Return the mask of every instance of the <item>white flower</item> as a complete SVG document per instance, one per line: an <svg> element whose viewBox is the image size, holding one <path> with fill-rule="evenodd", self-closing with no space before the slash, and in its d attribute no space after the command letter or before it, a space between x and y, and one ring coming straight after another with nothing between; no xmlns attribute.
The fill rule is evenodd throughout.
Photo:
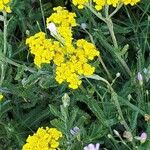
<svg viewBox="0 0 150 150"><path fill-rule="evenodd" d="M84 147L84 150L99 150L100 144L98 142L96 145L92 144L87 145L89 146Z"/></svg>
<svg viewBox="0 0 150 150"><path fill-rule="evenodd" d="M56 25L52 22L48 24L47 27L51 33L52 36L56 36L58 34L57 31Z"/></svg>

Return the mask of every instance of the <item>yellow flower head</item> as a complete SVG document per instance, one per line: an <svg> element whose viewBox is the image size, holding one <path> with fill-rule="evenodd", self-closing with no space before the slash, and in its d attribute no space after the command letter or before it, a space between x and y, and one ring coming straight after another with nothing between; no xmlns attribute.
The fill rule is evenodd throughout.
<svg viewBox="0 0 150 150"><path fill-rule="evenodd" d="M27 143L24 145L23 146L22 150L56 150L59 146L59 141L58 143L59 138L63 137L62 136L62 133L55 128L50 128L46 127L46 129L45 129L41 127L41 128L38 129L36 133L35 133L31 136L29 135L26 141Z"/></svg>
<svg viewBox="0 0 150 150"><path fill-rule="evenodd" d="M59 7L61 6L57 7L53 9L54 11L54 13L48 18L47 19L47 26L49 26L49 24L53 24L52 23L56 25L58 33L63 39L60 39L64 42L65 42L69 43L72 42L72 27L76 26L77 24L75 19L76 15L75 13L70 12L63 7Z"/></svg>
<svg viewBox="0 0 150 150"><path fill-rule="evenodd" d="M0 0L0 11L6 11L7 13L11 13L11 10L9 4L11 1L12 0Z"/></svg>
<svg viewBox="0 0 150 150"><path fill-rule="evenodd" d="M51 63L49 62L53 59L54 55L54 48L52 40L48 39L46 39L46 36L44 32L40 32L38 33L33 36L32 36L26 40L26 44L29 45L30 50L33 55L35 56L34 61L34 62L40 69L41 65L42 64L47 63Z"/></svg>
<svg viewBox="0 0 150 150"><path fill-rule="evenodd" d="M75 41L73 38L72 31L72 27L76 26L76 19L75 21L76 14L68 11L65 8L61 7L56 7L58 8L54 8L54 12L47 20L48 29L50 30L51 34L54 38L48 39L45 38L45 33L41 32L38 33L33 36L32 36L26 40L26 44L28 44L31 52L31 53L35 55L34 62L37 66L41 67L41 64L53 62L55 64L56 68L56 78L55 76L56 81L60 84L64 82L68 83L70 88L75 89L76 89L80 86L82 82L80 78L82 78L79 76L86 76L94 74L95 68L90 65L89 61L93 60L96 56L99 56L99 53L96 48L92 43L86 41L86 40L82 39Z"/></svg>
<svg viewBox="0 0 150 150"><path fill-rule="evenodd" d="M72 0L73 3L76 7L77 5L79 9L83 9L85 4L88 3L89 0Z"/></svg>
<svg viewBox="0 0 150 150"><path fill-rule="evenodd" d="M54 13L48 18L47 19L47 24L51 22L55 23L57 27L58 26L71 27L76 26L76 19L75 21L76 14L71 12L70 12L63 7L59 6L60 7L57 7L53 9L54 11Z"/></svg>
<svg viewBox="0 0 150 150"><path fill-rule="evenodd" d="M139 0L93 0L95 8L95 9L99 11L100 10L104 7L102 6L109 5L113 5L111 6L115 7L119 4L123 3L124 5L128 5L128 4L132 5L132 6L137 4L137 3L141 1ZM88 0L72 0L72 3L80 9L83 9L84 8L86 3L88 3Z"/></svg>

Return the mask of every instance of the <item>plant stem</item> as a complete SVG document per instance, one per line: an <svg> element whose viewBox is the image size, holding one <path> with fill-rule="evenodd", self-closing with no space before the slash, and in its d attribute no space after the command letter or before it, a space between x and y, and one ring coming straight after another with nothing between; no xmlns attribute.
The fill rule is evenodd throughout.
<svg viewBox="0 0 150 150"><path fill-rule="evenodd" d="M118 11L123 5L123 3L119 4L116 8L109 16L109 18L110 18L115 15Z"/></svg>
<svg viewBox="0 0 150 150"><path fill-rule="evenodd" d="M107 17L103 17L101 13L97 12L99 13L96 12L92 6L93 5L86 5L89 10L96 16L101 20L106 23L106 24L108 27L113 43L113 47L114 45L115 49L118 49L118 45L117 40L115 36L113 23L111 17L115 14L116 14L118 10L122 7L122 4L118 5L116 9L109 15L109 8L107 5L105 8L105 16ZM131 76L131 72L128 66L124 60L115 52L112 46L103 39L103 37L101 38L104 43L107 48L108 46L110 50L111 48L110 52L119 60L121 64L125 69L129 76Z"/></svg>
<svg viewBox="0 0 150 150"><path fill-rule="evenodd" d="M124 126L126 130L131 132L131 130L125 120L120 106L117 93L116 93L109 82L105 79L97 75L96 74L96 78L95 79L100 81L104 82L108 87L110 89L111 97L112 95L112 100L113 100L118 112L119 116L121 117L122 123ZM94 78L94 76L87 76L87 78L89 78L94 79ZM135 144L133 140L132 145L133 143L133 147L135 147Z"/></svg>
<svg viewBox="0 0 150 150"><path fill-rule="evenodd" d="M128 66L121 56L120 55L116 55L118 59L122 65L125 69L129 76L131 76L131 72Z"/></svg>
<svg viewBox="0 0 150 150"><path fill-rule="evenodd" d="M7 50L7 12L5 11L3 11L4 22L3 20L4 24L3 28L4 26L3 36L3 40L4 44L2 53L3 53L4 56L6 56ZM5 71L6 67L5 69L6 65L3 61L2 63L1 66L1 73L0 86L2 86L4 78L5 78Z"/></svg>
<svg viewBox="0 0 150 150"><path fill-rule="evenodd" d="M127 76L131 76L131 72L127 64L126 63L117 52L116 54L116 51L114 51L113 47L108 43L106 38L105 38L100 30L99 30L97 34L97 36L99 39L103 47L110 52L113 57L117 58L117 61L118 59L120 63L119 64L119 65L122 64L120 65L124 67L127 74Z"/></svg>
<svg viewBox="0 0 150 150"><path fill-rule="evenodd" d="M100 12L97 13L92 7L92 5L87 5L89 4L86 5L87 7L93 14L106 23L105 19Z"/></svg>
<svg viewBox="0 0 150 150"><path fill-rule="evenodd" d="M102 60L101 56L99 56L98 59L102 65L104 69L107 74L109 79L112 80L112 77L107 68L104 62L103 63L103 58Z"/></svg>
<svg viewBox="0 0 150 150"><path fill-rule="evenodd" d="M41 0L39 0L40 4L40 7L42 15L43 22L45 29L45 33L47 33L46 28L46 26L44 14L44 10L43 9Z"/></svg>
<svg viewBox="0 0 150 150"><path fill-rule="evenodd" d="M111 74L109 72L101 56L99 56L98 59L99 61L102 65L104 69L107 74L109 79L112 80ZM91 34L85 29L84 31L88 34L91 41L95 46L95 44L94 40Z"/></svg>
<svg viewBox="0 0 150 150"><path fill-rule="evenodd" d="M118 49L118 45L114 32L113 22L112 22L111 18L106 18L106 23L110 33L113 43L114 47L117 49Z"/></svg>

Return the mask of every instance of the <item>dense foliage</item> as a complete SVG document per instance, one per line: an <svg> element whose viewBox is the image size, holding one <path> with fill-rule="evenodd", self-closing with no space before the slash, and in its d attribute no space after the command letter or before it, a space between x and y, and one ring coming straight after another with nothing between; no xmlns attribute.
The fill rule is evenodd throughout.
<svg viewBox="0 0 150 150"><path fill-rule="evenodd" d="M39 0L0 0L0 101L0 150L29 150L30 148L34 150L54 150L58 149L65 150L96 150L100 149L105 150L150 150L150 0L120 0L108 0L102 3L101 0Z"/></svg>

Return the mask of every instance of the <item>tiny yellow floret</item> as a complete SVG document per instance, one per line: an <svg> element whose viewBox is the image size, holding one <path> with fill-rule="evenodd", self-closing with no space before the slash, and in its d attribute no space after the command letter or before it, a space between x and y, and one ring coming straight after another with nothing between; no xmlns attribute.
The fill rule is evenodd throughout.
<svg viewBox="0 0 150 150"><path fill-rule="evenodd" d="M0 96L0 101L2 101L4 97L1 93Z"/></svg>

